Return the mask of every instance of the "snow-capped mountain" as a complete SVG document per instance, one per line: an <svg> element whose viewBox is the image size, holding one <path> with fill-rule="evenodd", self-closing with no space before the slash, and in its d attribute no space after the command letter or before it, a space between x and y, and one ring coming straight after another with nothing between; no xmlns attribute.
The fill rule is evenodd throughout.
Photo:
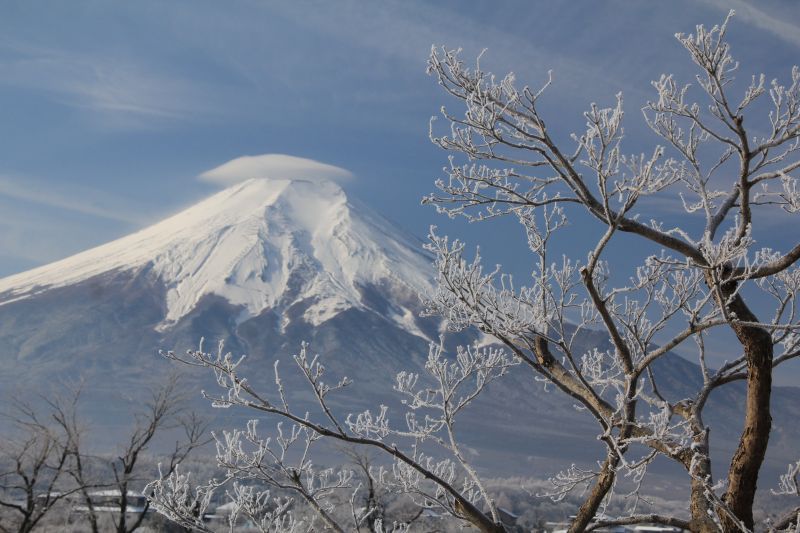
<svg viewBox="0 0 800 533"><path fill-rule="evenodd" d="M346 194L336 183L321 181L253 179L238 183L165 220L126 237L36 269L0 279L0 387L0 392L13 395L17 389L47 391L56 380L85 381L94 424L125 426L132 399L167 372L187 372L188 389L196 392L197 408L205 407L198 390L213 384L213 376L193 374L159 356L159 350L185 351L205 337L209 350L223 340L227 350L248 356L244 369L255 382L273 383L273 361L282 358L291 384L291 357L305 340L324 357L331 374L352 376L364 385L353 401L369 406L390 388L395 373L404 368L418 368L427 354L428 339L438 338L438 322L420 317L420 294L429 289L434 269L420 242Z"/></svg>
<svg viewBox="0 0 800 533"><path fill-rule="evenodd" d="M423 373L429 340L438 338L441 326L434 318L420 318L420 295L429 289L433 272L430 259L422 250L422 243L346 195L336 183L255 179L232 186L174 216L131 235L46 266L0 280L0 391L4 400L12 395L51 391L55 381L83 379L91 426L104 430L91 438L110 444L128 426L142 391L169 372L184 372L198 410L209 412L198 390L214 390L213 376L182 368L159 356L158 350L191 350L205 336L211 349L221 339L234 354L249 354L241 370L258 389L274 393L274 361L282 358L281 368L291 402L313 409L314 399L293 367L291 357L305 340L323 359L332 381L348 375L354 384L332 404L343 412L354 412L386 404L401 409L392 390L398 370ZM481 465L497 473L553 472L553 464L587 461L589 467L603 451L590 416L575 410L567 397L550 391L526 372L512 373L475 404L461 423L464 439L480 458ZM799 389L777 388L774 395L776 431L770 444L776 465L783 466L800 432L791 423ZM711 399L709 420L718 420L713 436L723 448L736 440L743 398L742 384L734 384ZM703 377L697 366L674 355L659 360L662 392L676 394ZM582 340L586 348L611 349L606 335L594 331ZM220 425L231 427L236 413L226 412ZM470 342L468 332L453 342Z"/></svg>
<svg viewBox="0 0 800 533"><path fill-rule="evenodd" d="M349 201L342 189L333 182L252 179L228 188L178 214L134 234L43 267L0 280L0 306L27 299L56 288L70 286L106 274L148 269L166 288L164 317L156 328L165 331L192 312L205 296L217 295L240 310L235 319L239 324L269 309L278 313L301 302L306 304L302 319L315 327L344 310L369 306L362 293L366 286L384 286L395 296L391 318L416 334L413 311L404 305L429 287L430 261L421 251L420 243L397 230L365 206Z"/></svg>

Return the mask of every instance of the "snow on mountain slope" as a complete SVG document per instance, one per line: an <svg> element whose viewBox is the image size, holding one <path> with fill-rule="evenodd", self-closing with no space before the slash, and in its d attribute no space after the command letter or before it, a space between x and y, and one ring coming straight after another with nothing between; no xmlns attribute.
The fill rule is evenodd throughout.
<svg viewBox="0 0 800 533"><path fill-rule="evenodd" d="M131 235L54 263L0 280L0 305L31 297L50 288L71 285L105 273L134 270L150 266L167 288L166 314L160 328L167 328L191 311L205 295L218 295L243 309L239 321L255 316L265 309L281 309L298 302L309 303L303 319L316 326L345 309L366 306L360 288L370 285L384 288L406 300L429 287L432 272L429 258L422 253L419 242L404 235L366 207L348 200L343 190L332 182L252 179L228 188L176 215ZM406 329L415 329L408 309L399 304L393 312L395 320Z"/></svg>

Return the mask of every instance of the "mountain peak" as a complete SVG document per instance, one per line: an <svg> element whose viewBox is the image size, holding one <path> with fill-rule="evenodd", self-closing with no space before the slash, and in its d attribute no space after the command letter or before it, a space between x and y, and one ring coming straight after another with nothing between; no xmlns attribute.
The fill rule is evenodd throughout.
<svg viewBox="0 0 800 533"><path fill-rule="evenodd" d="M350 201L341 187L330 181L253 179L234 185L169 218L128 236L51 264L0 280L0 305L27 298L52 288L76 284L99 275L150 268L166 288L166 314L160 328L168 328L190 312L207 295L217 295L242 308L239 321L255 316L266 309L281 310L303 301L305 321L317 325L345 309L364 306L363 286L384 285L409 293L425 290L429 286L430 264L417 242L362 205Z"/></svg>

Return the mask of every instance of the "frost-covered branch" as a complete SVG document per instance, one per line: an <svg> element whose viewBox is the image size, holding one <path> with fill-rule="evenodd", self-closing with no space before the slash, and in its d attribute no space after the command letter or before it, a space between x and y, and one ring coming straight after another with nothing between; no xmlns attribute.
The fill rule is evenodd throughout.
<svg viewBox="0 0 800 533"><path fill-rule="evenodd" d="M663 454L682 464L692 480L692 528L705 531L753 528L752 507L756 481L770 432L769 400L773 367L798 355L797 269L792 266L800 259L800 243L783 252L756 248L761 223L757 214L771 208L794 214L800 205L796 173L800 166L800 75L794 67L788 87L754 74L740 97L733 97L733 80L739 68L726 39L733 12L720 25L675 35L698 70L695 87L666 74L652 83L657 95L643 110L647 125L668 144L636 157L623 152L623 95L609 108L593 105L584 114L585 132L572 135L569 149L553 137L539 111L552 77L538 90L518 86L514 74L497 77L481 68L482 56L473 68L463 63L458 50L432 49L428 71L463 107L463 114L441 109L450 131L438 134L432 121L430 137L435 144L470 161L461 166L451 154L445 178L436 182L438 192L424 199L443 213L476 221L511 215L523 225L529 248L537 258L528 285L515 284L499 267L484 270L479 253L472 262L464 259L465 244L431 233L429 248L437 257L438 287L426 303L428 313L442 316L453 330L474 327L493 337L540 379L554 386L595 417L609 456L598 474L577 475L581 470L564 473L555 495L594 483L586 502L594 500L593 517L605 493L611 494L617 474L624 472L640 483L654 454ZM709 490L710 466L708 431L702 413L710 393L718 387L742 378L748 383L743 435L729 470L724 498ZM659 386L656 362L692 339L696 344L703 385L685 398L666 398ZM555 264L547 252L571 213L582 207L598 221L600 238L582 264L568 257ZM632 233L660 251L647 257L625 284L601 256L622 233ZM699 231L640 221L644 197L678 197L687 216L701 215ZM714 371L707 360L706 343L722 327L732 330L743 347L742 356ZM606 332L611 348L575 353L575 333L599 326ZM749 114L766 94L772 101L767 135L761 138L751 135ZM747 303L750 286L767 294L774 304L767 319L759 318L761 302ZM638 443L650 449L640 458L627 457ZM572 528L585 527L591 517L579 516ZM783 345L783 354L773 355L775 345Z"/></svg>
<svg viewBox="0 0 800 533"><path fill-rule="evenodd" d="M183 357L170 352L164 355L174 360L212 370L224 394L218 395L204 393L216 407L245 407L283 419L292 424L288 431L279 423L276 438L261 437L256 430L256 422L252 420L244 431L234 430L217 437L217 460L231 479L256 478L271 486L294 491L332 528L342 528L330 514L325 502L330 492L353 488L349 483L353 472L318 470L310 460L312 443L324 437L352 445L366 446L383 452L393 461L392 472L384 471L378 476L381 482L403 493L419 496L425 506L436 505L486 531L502 531L489 496L476 472L461 451L454 429L455 417L493 381L503 376L513 363L498 349L473 347L459 348L454 362L445 360L442 345L432 345L425 369L436 388L417 388L421 376L404 372L398 373L396 391L407 398L408 412L405 417L405 428L396 428L389 423L388 408L382 406L374 413L369 410L340 419L328 402L329 395L340 391L350 383L345 377L331 387L324 382L325 371L318 356L309 357L307 344L294 359L298 371L312 391L320 409L321 420L293 411L285 393L283 380L275 364L276 390L280 402L272 402L251 387L238 371L242 358L236 359L220 345L215 356L200 350L190 351ZM441 446L453 459L435 459L423 452L420 445L428 441ZM288 450L302 441L302 450L296 463L289 467L287 460ZM410 451L404 451L389 438L410 441ZM491 508L488 516L475 505L481 500ZM422 410L431 411L420 421L415 414ZM460 488L457 483L459 470L463 481Z"/></svg>

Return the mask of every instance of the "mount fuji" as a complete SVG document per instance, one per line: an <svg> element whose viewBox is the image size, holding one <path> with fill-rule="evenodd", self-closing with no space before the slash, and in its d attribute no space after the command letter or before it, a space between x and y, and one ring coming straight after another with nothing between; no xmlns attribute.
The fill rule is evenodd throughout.
<svg viewBox="0 0 800 533"><path fill-rule="evenodd" d="M197 308L204 298L215 295L238 308L237 325L270 310L281 317L283 328L290 309L303 306L302 319L315 327L348 309L368 309L370 305L364 293L369 287L382 287L392 295L391 319L414 334L420 334L414 323L414 313L405 304L430 285L430 261L421 251L419 242L399 231L366 207L348 200L341 188L334 183L297 180L270 180L254 178L229 188L172 217L129 236L52 264L0 280L0 306L32 298L56 289L111 276L136 276L144 271L165 289L165 315L155 329L166 332Z"/></svg>
<svg viewBox="0 0 800 533"><path fill-rule="evenodd" d="M291 357L305 340L321 355L332 380L348 375L355 384L336 407L350 412L392 403L394 376L400 370L421 371L431 340L440 338L441 322L420 316L421 296L432 287L434 270L421 242L346 194L336 183L327 181L252 179L232 186L174 216L131 235L65 259L0 280L0 388L5 395L48 391L56 380L84 380L91 424L113 439L114 430L128 426L138 393L172 371L184 371L157 354L160 349L180 351L196 347L201 338L222 342L233 354L248 354L243 371L252 384L274 385L274 359L287 359L281 370L291 374ZM602 455L602 445L594 442L594 422L559 394L549 392L527 374L510 374L474 405L463 421L463 437L482 466L497 474L553 473L553 462L591 462ZM800 431L792 421L800 389L776 388L774 395L776 430L770 449L777 470L789 460ZM733 384L712 398L710 418L717 421L714 435L722 448L737 441L743 387ZM659 360L663 391L681 394L702 379L698 366L675 355ZM286 380L288 394L294 401L313 403L301 381ZM187 372L190 390L213 389L213 376ZM599 332L586 335L586 347L608 348L607 337ZM476 338L463 333L456 341L462 344ZM226 413L225 425L230 426L232 413Z"/></svg>
<svg viewBox="0 0 800 533"><path fill-rule="evenodd" d="M334 181L254 178L234 185L169 218L126 237L0 281L0 390L7 396L49 391L57 381L83 381L91 423L108 428L126 426L137 397L168 372L188 373L159 355L159 351L195 348L203 337L212 350L219 340L234 354L249 354L245 369L251 380L269 385L274 382L274 359L287 359L282 368L291 373L291 357L305 341L324 357L331 375L346 375L360 382L361 388L349 406L372 407L390 389L396 372L405 368L419 369L427 354L429 340L439 338L439 321L420 317L421 297L431 286L434 269L420 242L356 200L350 199ZM213 379L189 372L185 378L190 391L213 387ZM208 403L197 397L197 408L206 408ZM298 379L298 398L304 399Z"/></svg>

